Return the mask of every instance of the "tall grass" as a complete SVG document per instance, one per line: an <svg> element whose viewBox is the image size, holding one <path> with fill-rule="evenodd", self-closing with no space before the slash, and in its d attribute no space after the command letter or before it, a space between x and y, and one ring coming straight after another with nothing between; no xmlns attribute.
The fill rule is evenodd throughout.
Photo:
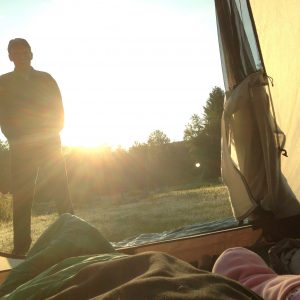
<svg viewBox="0 0 300 300"><path fill-rule="evenodd" d="M208 186L194 189L180 190L174 189L169 191L146 193L140 192L130 193L123 195L104 196L88 201L81 201L80 205L75 203L75 211L77 215L98 228L107 239L115 242L143 233L151 233L172 230L187 225L212 221L226 218L232 215L228 197L227 189L221 185L215 186ZM57 215L53 204L45 203L35 203L33 208L32 227L32 234L34 242L46 228L56 219ZM0 245L0 251L9 251L12 246L11 212L8 212L11 204L11 200L9 196L3 196L7 203L6 214L8 218L1 219L0 225L1 230Z"/></svg>
<svg viewBox="0 0 300 300"><path fill-rule="evenodd" d="M1 194L0 192L0 222L7 222L11 220L12 220L12 199L10 195L8 194Z"/></svg>

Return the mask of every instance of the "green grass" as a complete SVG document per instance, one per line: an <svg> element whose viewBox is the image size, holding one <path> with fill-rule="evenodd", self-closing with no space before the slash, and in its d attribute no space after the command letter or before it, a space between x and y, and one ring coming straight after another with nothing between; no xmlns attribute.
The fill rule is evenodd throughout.
<svg viewBox="0 0 300 300"><path fill-rule="evenodd" d="M222 219L232 216L230 205L228 199L227 189L221 185L217 185L185 190L176 190L163 192L151 193L147 195L142 193L132 193L124 196L109 196L98 199L75 206L75 211L78 216L97 227L106 238L111 241L119 241L142 233L159 232L175 229L187 225L201 223ZM54 206L46 203L35 203L33 208L32 227L32 234L34 242L40 235L57 217ZM1 237L0 238L0 251L10 252L12 248L12 227L11 218L7 218L0 222ZM7 196L2 196L6 202L6 209L10 209L11 198ZM7 215L11 216L11 212L7 212Z"/></svg>
<svg viewBox="0 0 300 300"><path fill-rule="evenodd" d="M8 194L1 194L0 192L0 220L3 221L7 221L5 222L12 220L12 205L11 196Z"/></svg>

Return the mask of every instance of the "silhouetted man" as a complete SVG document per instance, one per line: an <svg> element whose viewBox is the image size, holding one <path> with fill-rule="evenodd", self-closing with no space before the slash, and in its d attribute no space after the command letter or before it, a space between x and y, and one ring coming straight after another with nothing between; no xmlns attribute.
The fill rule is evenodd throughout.
<svg viewBox="0 0 300 300"><path fill-rule="evenodd" d="M25 39L17 38L10 41L8 47L9 58L15 65L14 71L0 76L0 120L1 130L8 140L10 149L13 203L14 254L23 255L28 251L31 243L31 209L34 196L35 183L39 167L47 168L48 173L47 187L48 191L56 202L59 213L73 213L72 203L69 194L65 162L61 150L61 142L59 134L63 127L64 119L64 113L60 91L56 82L48 73L37 71L31 67L31 61L33 57L29 43Z"/></svg>

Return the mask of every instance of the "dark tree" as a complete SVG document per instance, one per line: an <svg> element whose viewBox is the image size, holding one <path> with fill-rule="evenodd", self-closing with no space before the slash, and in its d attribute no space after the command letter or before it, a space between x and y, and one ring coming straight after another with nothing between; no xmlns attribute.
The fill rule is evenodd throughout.
<svg viewBox="0 0 300 300"><path fill-rule="evenodd" d="M190 141L198 137L204 128L203 121L199 115L195 114L193 114L190 120L190 123L187 124L184 131L184 138L182 138L186 141Z"/></svg>
<svg viewBox="0 0 300 300"><path fill-rule="evenodd" d="M170 143L170 140L165 133L159 130L155 130L149 135L147 144L151 146L154 145L158 145Z"/></svg>
<svg viewBox="0 0 300 300"><path fill-rule="evenodd" d="M190 151L196 161L200 163L205 179L217 179L221 174L221 170L220 166L221 162L221 119L223 110L224 94L223 90L218 87L214 87L203 109L204 109L203 117L201 118L197 115L192 115L190 124L187 124L184 133L184 139L190 143Z"/></svg>

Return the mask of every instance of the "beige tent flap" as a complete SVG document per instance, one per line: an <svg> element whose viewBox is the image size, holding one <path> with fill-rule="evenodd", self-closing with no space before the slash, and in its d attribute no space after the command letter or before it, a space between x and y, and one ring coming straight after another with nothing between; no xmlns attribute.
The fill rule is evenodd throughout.
<svg viewBox="0 0 300 300"><path fill-rule="evenodd" d="M285 148L289 157L282 157L282 172L291 188L299 201L300 197L300 137L299 133L300 123L300 57L299 53L300 29L300 1L296 0L250 0L250 2L264 60L267 74L273 78L274 86L270 88L275 108L277 121L281 128L286 133L286 143Z"/></svg>
<svg viewBox="0 0 300 300"><path fill-rule="evenodd" d="M268 84L262 72L257 72L250 75L240 84L234 89L226 100L222 122L222 174L224 181L228 187L230 193L231 203L234 215L237 219L241 220L248 216L257 206L261 207L263 210L271 212L278 218L290 216L300 212L300 207L294 195L289 188L285 180L280 171L280 153L278 149L284 146L277 143L284 141L283 134L275 124L269 108L270 101L265 86Z"/></svg>

